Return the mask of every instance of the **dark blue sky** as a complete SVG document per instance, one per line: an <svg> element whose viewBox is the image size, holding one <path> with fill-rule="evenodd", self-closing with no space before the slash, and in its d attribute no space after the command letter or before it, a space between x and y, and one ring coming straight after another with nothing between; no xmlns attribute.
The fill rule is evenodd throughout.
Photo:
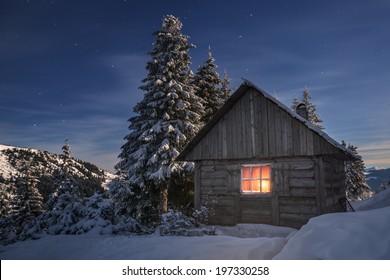
<svg viewBox="0 0 390 280"><path fill-rule="evenodd" d="M329 135L339 141L343 139L357 146L367 165L390 166L390 1L385 1L212 1L132 1L128 0L86 1L0 0L0 144L39 148L59 153L65 138L69 138L73 156L96 164L112 171L128 128L127 120L132 114L132 108L144 95L138 88L146 74L145 68L154 40L152 33L160 28L162 16L169 14L179 17L183 23L183 33L190 36L190 42L197 46L190 51L193 72L206 58L209 44L222 75L225 68L235 87L241 83L241 77L246 78L290 106L294 95L300 96L305 86L309 89Z"/></svg>

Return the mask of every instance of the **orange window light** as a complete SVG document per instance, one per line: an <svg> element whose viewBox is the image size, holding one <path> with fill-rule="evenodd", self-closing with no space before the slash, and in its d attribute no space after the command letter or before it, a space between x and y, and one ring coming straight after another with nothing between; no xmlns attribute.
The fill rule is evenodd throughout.
<svg viewBox="0 0 390 280"><path fill-rule="evenodd" d="M242 167L242 175L241 190L246 193L271 193L271 184L270 180L271 178L271 174L270 165L247 165Z"/></svg>

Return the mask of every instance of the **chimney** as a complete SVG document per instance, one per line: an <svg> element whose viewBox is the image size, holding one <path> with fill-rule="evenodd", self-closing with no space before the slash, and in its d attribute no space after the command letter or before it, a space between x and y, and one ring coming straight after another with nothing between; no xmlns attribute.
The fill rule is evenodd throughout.
<svg viewBox="0 0 390 280"><path fill-rule="evenodd" d="M300 116L307 120L308 120L308 113L306 105L303 103L301 103L297 105L296 109L296 113Z"/></svg>

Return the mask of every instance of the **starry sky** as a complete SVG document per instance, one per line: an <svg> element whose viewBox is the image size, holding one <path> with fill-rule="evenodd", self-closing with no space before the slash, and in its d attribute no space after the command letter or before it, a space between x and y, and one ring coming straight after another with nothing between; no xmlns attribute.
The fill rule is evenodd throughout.
<svg viewBox="0 0 390 280"><path fill-rule="evenodd" d="M36 148L59 153L67 137L72 149L72 156L95 163L100 167L113 171L125 135L129 132L127 119L133 115L132 109L144 96L138 88L147 74L145 68L154 40L152 33L160 28L163 16L172 15L180 18L183 24L182 31L196 47L190 51L193 72L206 60L210 45L220 74L226 71L230 78L232 87L238 87L244 78L249 80L290 107L295 94L300 97L305 86L311 91L313 103L317 105L317 112L324 121L325 131L337 141L345 140L357 147L367 166L390 167L390 2L385 0L361 1L330 0L326 1L285 1L277 0L241 1L219 0L214 1L150 0L146 1L114 0L52 0L0 0L0 144Z"/></svg>

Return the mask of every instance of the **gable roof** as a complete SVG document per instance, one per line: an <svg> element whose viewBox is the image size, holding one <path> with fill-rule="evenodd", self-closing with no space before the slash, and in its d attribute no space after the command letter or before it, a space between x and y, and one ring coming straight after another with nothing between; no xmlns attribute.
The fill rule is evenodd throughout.
<svg viewBox="0 0 390 280"><path fill-rule="evenodd" d="M301 123L308 129L316 134L323 139L328 143L335 148L348 160L353 160L357 158L351 151L333 139L323 131L315 126L307 120L303 118L299 115L290 109L278 100L263 90L247 80L243 79L244 81L240 86L228 99L219 111L217 111L210 121L209 121L187 145L177 158L178 161L182 161L189 160L185 158L197 145L213 128L233 107L248 90L252 89L259 93L266 99L274 104L282 110L293 118L297 120Z"/></svg>

